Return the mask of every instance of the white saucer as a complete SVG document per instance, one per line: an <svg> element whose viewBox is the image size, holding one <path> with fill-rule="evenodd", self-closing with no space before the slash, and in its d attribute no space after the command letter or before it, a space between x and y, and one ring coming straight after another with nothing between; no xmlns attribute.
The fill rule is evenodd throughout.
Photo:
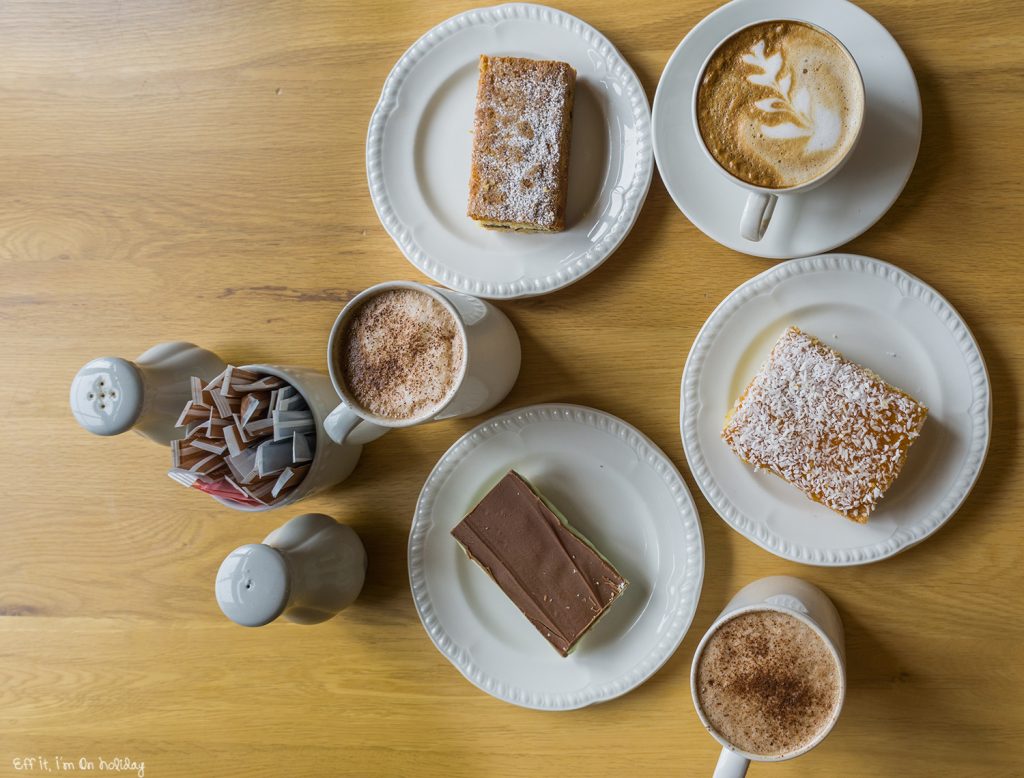
<svg viewBox="0 0 1024 778"><path fill-rule="evenodd" d="M780 557L807 564L834 566L863 564L887 558L925 539L945 523L966 499L980 472L988 449L991 423L991 388L982 355L965 323L947 301L925 283L890 264L854 255L836 254L781 263L740 286L718 306L701 329L690 351L682 377L681 422L683 445L693 476L711 505L727 523L749 539ZM726 413L760 367L778 336L788 326L794 324L923 402L930 410L920 438L911 447L905 467L865 526L828 511L773 474L758 473L740 460L719 437Z"/></svg>
<svg viewBox="0 0 1024 778"><path fill-rule="evenodd" d="M885 28L870 15L846 0L734 0L703 19L679 44L665 68L658 85L653 110L654 151L661 177L678 207L694 225L716 241L741 252L767 258L789 258L826 252L864 233L887 212L902 191L916 162L922 130L922 112L917 82L903 51ZM866 114L861 139L845 167L830 181L807 193L781 197L765 237L759 242L746 241L739 233L739 221L747 193L724 177L701 149L691 119L692 91L702 63L719 42L732 31L750 23L771 18L795 18L817 24L835 35L850 50L862 72L866 96Z"/></svg>
<svg viewBox="0 0 1024 778"><path fill-rule="evenodd" d="M443 22L420 38L397 62L386 81L369 126L366 157L370 193L381 222L409 260L425 274L448 287L482 297L511 298L539 295L564 287L595 269L616 250L633 226L646 197L653 171L650 137L650 110L643 88L631 68L603 35L577 18L541 5L511 4L468 11ZM512 234L485 230L466 216L479 54L520 56L566 61L577 70L566 230L556 234Z"/></svg>
<svg viewBox="0 0 1024 778"><path fill-rule="evenodd" d="M438 462L422 489L408 541L410 581L417 611L435 646L473 683L496 698L524 707L552 710L574 709L620 696L647 680L674 653L692 621L702 584L704 561L701 527L691 497L675 466L654 444L633 427L606 413L575 405L544 404L511 411L483 423L458 440ZM567 658L561 658L487 575L468 559L449 532L511 467L526 476L630 581L624 594Z"/></svg>

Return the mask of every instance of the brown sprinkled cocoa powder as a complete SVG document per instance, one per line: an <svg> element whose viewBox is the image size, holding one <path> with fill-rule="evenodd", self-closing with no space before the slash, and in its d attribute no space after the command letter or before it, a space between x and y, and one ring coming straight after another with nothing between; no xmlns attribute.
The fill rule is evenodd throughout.
<svg viewBox="0 0 1024 778"><path fill-rule="evenodd" d="M411 419L427 415L447 401L456 388L464 361L463 337L452 313L431 296L415 289L388 289L362 303L350 316L332 357L346 387L354 400L371 414L390 419Z"/></svg>
<svg viewBox="0 0 1024 778"><path fill-rule="evenodd" d="M779 611L765 610L744 613L722 624L707 642L698 663L696 681L699 704L709 722L721 737L743 751L765 756L782 756L798 750L814 741L832 720L840 697L840 671L832 652L817 633L797 618Z"/></svg>

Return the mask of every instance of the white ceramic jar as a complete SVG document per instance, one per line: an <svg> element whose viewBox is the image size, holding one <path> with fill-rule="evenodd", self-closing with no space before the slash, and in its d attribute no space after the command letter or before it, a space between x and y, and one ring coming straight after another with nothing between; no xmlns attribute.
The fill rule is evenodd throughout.
<svg viewBox="0 0 1024 778"><path fill-rule="evenodd" d="M242 365L243 369L259 374L278 377L290 384L304 399L313 417L316 434L312 460L308 471L301 482L282 498L266 505L252 506L219 497L213 497L219 502L234 509L247 512L260 512L292 504L307 497L330 488L345 480L353 471L362 453L362 446L352 443L338 444L323 431L324 420L337 401L337 396L327 375L312 369L259 363Z"/></svg>

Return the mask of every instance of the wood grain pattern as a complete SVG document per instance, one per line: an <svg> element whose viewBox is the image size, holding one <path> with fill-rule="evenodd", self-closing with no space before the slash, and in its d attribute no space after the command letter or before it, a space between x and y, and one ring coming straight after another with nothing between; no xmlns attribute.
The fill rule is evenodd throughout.
<svg viewBox="0 0 1024 778"><path fill-rule="evenodd" d="M740 537L714 515L688 478L678 432L678 385L684 357L701 323L727 292L769 264L710 242L677 211L656 176L639 222L620 250L598 272L552 296L502 305L524 339L524 372L503 409L545 400L599 406L636 424L674 459L694 492L704 528L708 571L695 624L678 652L649 683L617 701L569 714L540 714L498 703L470 686L431 645L413 610L405 569L406 536L418 489L450 442L480 420L451 421L388 436L372 446L347 485L305 505L349 521L366 541L371 561L365 593L355 606L324 626L242 630L219 615L211 582L223 554L240 543L257 541L288 516L241 516L183 491L164 476L166 454L135 435L96 440L75 427L67 407L67 386L78 365L99 354L133 356L161 339L190 338L232 360L322 366L329 323L351 293L379 280L418 277L380 227L367 194L363 146L369 117L390 66L422 32L468 5L460 2L235 2L48 2L5 0L0 5L0 361L6 370L0 396L8 412L0 459L7 494L0 518L0 775L18 775L13 759L40 754L51 760L131 756L152 776L356 775L360 776L709 775L718 752L692 712L686 674L697 639L736 588L764 574L791 573L811 578L835 598L846 623L851 678L847 709L826 745L799 760L756 771L776 775L1020 775L1024 759L1024 613L1021 608L1024 481L1017 430L1024 367L1021 206L1022 13L1016 0L866 0L861 4L887 26L910 56L924 95L925 127L921 156L905 193L881 222L846 249L895 262L935 286L959 309L981 343L995 390L995 434L981 482L955 520L925 544L869 569L816 569L783 562ZM717 5L713 0L652 0L641 5L582 0L562 6L601 29L633 64L651 98L663 65L682 36Z"/></svg>

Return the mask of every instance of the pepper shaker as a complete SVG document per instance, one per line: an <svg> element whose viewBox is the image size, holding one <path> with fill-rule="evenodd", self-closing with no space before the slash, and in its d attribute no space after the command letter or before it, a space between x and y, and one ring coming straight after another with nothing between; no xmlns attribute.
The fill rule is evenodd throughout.
<svg viewBox="0 0 1024 778"><path fill-rule="evenodd" d="M244 545L231 552L221 565L216 578L215 591L219 606L226 616L241 625L252 627L262 626L282 616L287 620L301 624L314 624L328 620L353 602L363 587L367 562L364 546L354 530L324 514L304 514L294 518L268 535L261 544Z"/></svg>
<svg viewBox="0 0 1024 778"><path fill-rule="evenodd" d="M139 356L134 362L119 357L102 357L91 361L81 368L73 380L70 392L70 405L75 418L82 427L95 434L107 436L121 434L131 428L163 446L182 435L175 424L185 405L191 398L191 377L196 376L208 382L226 368L224 361L212 352L190 343L178 341L158 344Z"/></svg>

